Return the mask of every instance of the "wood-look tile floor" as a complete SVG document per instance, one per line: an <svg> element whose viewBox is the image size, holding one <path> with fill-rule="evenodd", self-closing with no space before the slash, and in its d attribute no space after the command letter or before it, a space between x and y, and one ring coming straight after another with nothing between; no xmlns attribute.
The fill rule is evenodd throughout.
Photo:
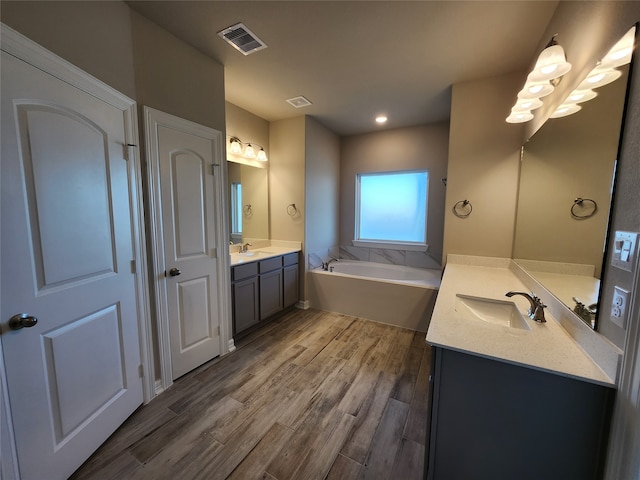
<svg viewBox="0 0 640 480"><path fill-rule="evenodd" d="M236 352L210 362L179 379L171 388L135 412L73 476L73 480L88 479L277 479L421 479L423 474L427 413L430 352L424 341L424 334L348 316L312 310L294 310L241 341Z"/></svg>

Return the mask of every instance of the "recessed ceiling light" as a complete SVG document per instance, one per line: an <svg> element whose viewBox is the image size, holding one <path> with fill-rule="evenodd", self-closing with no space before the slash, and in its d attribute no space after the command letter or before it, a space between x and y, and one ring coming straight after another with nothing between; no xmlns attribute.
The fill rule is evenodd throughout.
<svg viewBox="0 0 640 480"><path fill-rule="evenodd" d="M386 123L388 119L387 116L383 115L378 115L375 119L376 123L381 124L382 124Z"/></svg>

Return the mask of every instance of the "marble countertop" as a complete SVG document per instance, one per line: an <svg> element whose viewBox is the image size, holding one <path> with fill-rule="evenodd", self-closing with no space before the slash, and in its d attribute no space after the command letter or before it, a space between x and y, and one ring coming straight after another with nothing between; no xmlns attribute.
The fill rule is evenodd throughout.
<svg viewBox="0 0 640 480"><path fill-rule="evenodd" d="M538 323L529 319L526 314L529 307L529 301L522 296L504 297L507 291L529 291L507 266L483 266L448 263L443 278L426 338L427 342L436 346L506 362L611 387L616 383L594 362L549 312L545 311L547 323ZM457 315L454 310L456 294L460 294L509 301L513 301L525 318L531 330L522 330L488 323L474 319L465 320Z"/></svg>
<svg viewBox="0 0 640 480"><path fill-rule="evenodd" d="M296 246L266 246L264 247L258 247L253 250L251 248L245 253L230 253L231 261L231 266L233 266L262 260L299 251L302 250Z"/></svg>

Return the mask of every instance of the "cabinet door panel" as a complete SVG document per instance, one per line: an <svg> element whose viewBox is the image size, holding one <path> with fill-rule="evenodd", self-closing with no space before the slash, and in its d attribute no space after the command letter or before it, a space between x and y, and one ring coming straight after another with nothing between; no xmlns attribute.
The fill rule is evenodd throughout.
<svg viewBox="0 0 640 480"><path fill-rule="evenodd" d="M233 305L234 335L254 325L259 322L258 309L259 301L258 280L257 276L243 281L234 283L232 288L233 292Z"/></svg>
<svg viewBox="0 0 640 480"><path fill-rule="evenodd" d="M290 266L283 269L284 300L284 308L288 307L295 304L299 299L298 290L298 266L299 265L295 264Z"/></svg>
<svg viewBox="0 0 640 480"><path fill-rule="evenodd" d="M260 319L263 320L279 312L283 309L283 290L282 269L280 269L260 276Z"/></svg>

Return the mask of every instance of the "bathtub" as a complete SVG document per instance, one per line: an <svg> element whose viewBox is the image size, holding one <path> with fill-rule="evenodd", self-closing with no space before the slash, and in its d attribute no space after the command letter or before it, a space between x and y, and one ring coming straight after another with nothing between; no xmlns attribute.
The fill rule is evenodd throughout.
<svg viewBox="0 0 640 480"><path fill-rule="evenodd" d="M426 333L440 284L441 271L436 269L425 269L394 265L346 260L331 263L332 271L318 269L310 270L307 277L309 301L312 308L355 316Z"/></svg>

